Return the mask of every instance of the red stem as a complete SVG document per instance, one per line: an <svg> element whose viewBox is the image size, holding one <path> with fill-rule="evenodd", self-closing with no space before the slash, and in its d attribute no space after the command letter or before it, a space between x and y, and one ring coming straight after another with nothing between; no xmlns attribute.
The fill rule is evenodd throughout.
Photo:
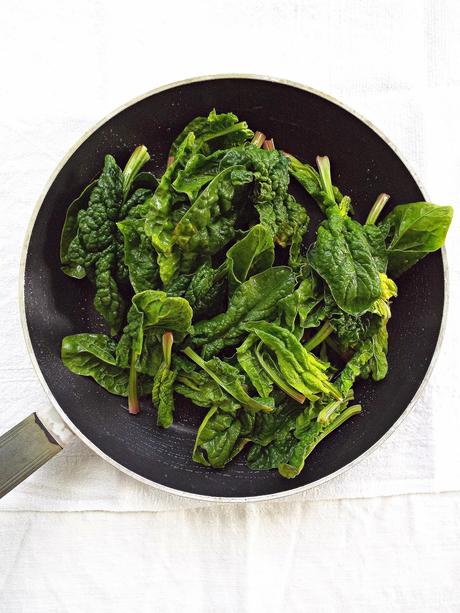
<svg viewBox="0 0 460 613"><path fill-rule="evenodd" d="M268 151L274 151L275 149L274 141L273 138L272 139L266 140L265 140L263 144L263 148Z"/></svg>

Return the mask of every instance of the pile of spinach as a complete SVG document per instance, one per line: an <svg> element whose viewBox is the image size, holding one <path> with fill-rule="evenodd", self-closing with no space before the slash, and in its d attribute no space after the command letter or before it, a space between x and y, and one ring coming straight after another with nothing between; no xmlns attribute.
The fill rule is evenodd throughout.
<svg viewBox="0 0 460 613"><path fill-rule="evenodd" d="M136 414L140 409L138 397L150 393L160 427L167 428L173 423L175 395L180 395L206 410L192 453L195 462L221 469L248 445L247 464L256 470L277 468L282 476L290 479L300 473L309 454L328 434L362 410L353 400L353 384L358 377L382 380L387 374L388 321L391 316L391 300L398 294L395 279L428 254L442 247L452 216L452 207L420 202L395 206L382 222L378 220L389 196L379 195L364 225L354 219L351 200L333 185L328 157L317 157L317 169L279 150L260 132L254 133L232 113L217 114L214 110L206 117L198 117L188 124L171 145L166 170L159 180L143 168L150 158L145 146L137 147L122 171L111 154L106 156L101 173L69 206L62 234L60 254L63 272L79 280L86 276L94 287L94 306L106 322L110 334L78 334L62 339L62 361L73 373L89 376L111 393L128 397L129 412ZM301 184L324 217L310 246L305 240L309 219L306 209L288 191L291 176Z"/></svg>

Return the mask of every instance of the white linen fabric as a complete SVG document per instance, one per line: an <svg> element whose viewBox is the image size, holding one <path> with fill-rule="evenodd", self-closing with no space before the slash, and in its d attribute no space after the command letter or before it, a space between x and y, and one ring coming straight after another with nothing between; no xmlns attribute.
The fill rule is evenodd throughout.
<svg viewBox="0 0 460 613"><path fill-rule="evenodd" d="M182 603L191 611L330 610L377 611L391 609L409 611L460 610L460 590L450 582L458 560L460 465L460 405L458 353L460 330L456 320L460 307L460 209L458 203L460 77L458 73L460 5L457 1L291 0L241 0L156 3L140 0L133 4L104 0L73 3L46 1L9 3L0 19L0 53L2 72L0 83L0 197L2 220L0 227L0 381L3 394L0 435L33 411L47 411L49 402L30 364L21 330L18 306L18 272L23 238L35 201L64 152L97 120L131 98L159 85L196 75L230 72L261 74L298 81L338 97L374 123L393 141L420 178L433 202L455 205L456 211L447 244L450 280L450 307L442 350L427 388L404 423L373 455L336 479L314 489L274 503L220 506L176 496L142 485L105 462L75 438L51 461L0 502L0 610L5 611L115 611L134 603L139 610L176 611Z"/></svg>
<svg viewBox="0 0 460 613"><path fill-rule="evenodd" d="M459 492L448 495L423 494L369 499L304 502L291 501L278 504L216 505L208 509L180 510L163 513L0 513L0 535L5 565L0 576L0 608L1 612L33 613L123 613L127 611L173 613L183 610L192 613L278 613L287 611L329 613L339 611L358 613L431 613L459 611L458 570L460 562L458 514L460 510Z"/></svg>

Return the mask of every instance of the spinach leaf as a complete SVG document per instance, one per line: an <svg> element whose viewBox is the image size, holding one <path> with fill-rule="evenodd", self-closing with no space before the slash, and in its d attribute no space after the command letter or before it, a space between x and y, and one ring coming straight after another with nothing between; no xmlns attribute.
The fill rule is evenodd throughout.
<svg viewBox="0 0 460 613"><path fill-rule="evenodd" d="M172 215L175 202L175 193L171 186L177 173L183 166L193 150L195 139L193 133L189 133L181 143L175 155L174 161L168 166L162 177L150 203L145 222L145 232L150 239L157 253L160 276L165 286L169 284L177 272L179 265L179 259L176 253L173 253L173 232L175 224Z"/></svg>
<svg viewBox="0 0 460 613"><path fill-rule="evenodd" d="M66 270L80 278L91 271L91 275L94 280L96 291L94 302L95 307L108 323L112 334L117 333L121 325L124 312L124 303L117 284L117 279L123 279L125 275L118 231L116 223L124 213L123 206L136 174L149 158L147 151L143 146L137 148L131 156L123 172L117 165L114 158L109 155L105 156L104 167L96 184L91 191L86 209L80 208L75 222L75 209L79 208L86 196L71 211L64 236L64 249L68 245L63 264ZM72 233L74 237L69 241Z"/></svg>
<svg viewBox="0 0 460 613"><path fill-rule="evenodd" d="M208 184L220 171L220 163L227 150L218 150L208 156L199 153L192 155L185 165L184 169L179 171L172 185L176 192L186 194L191 202L195 200L202 188Z"/></svg>
<svg viewBox="0 0 460 613"><path fill-rule="evenodd" d="M175 139L169 151L169 157L175 159L178 154L181 145L190 133L194 134L196 141L194 149L201 152L206 155L218 149L225 149L243 144L253 136L253 132L248 127L246 121L239 122L238 117L232 113L217 114L214 108L207 117L197 117L190 122Z"/></svg>
<svg viewBox="0 0 460 613"><path fill-rule="evenodd" d="M174 242L179 248L182 253L182 272L187 272L196 267L196 261L205 256L212 256L228 243L235 236L235 226L238 215L238 210L242 203L247 187L252 182L252 175L241 166L234 166L226 169L217 175L199 196L176 225L173 235Z"/></svg>
<svg viewBox="0 0 460 613"><path fill-rule="evenodd" d="M340 399L340 392L329 382L327 372L328 366L306 350L291 332L275 324L261 321L246 324L245 328L249 331L255 333L259 338L276 356L279 368L287 383L310 400L317 400L321 394L330 395Z"/></svg>
<svg viewBox="0 0 460 613"><path fill-rule="evenodd" d="M153 173L148 171L142 171L137 174L132 183L131 190L134 191L140 188L147 189L153 192L158 186L159 181Z"/></svg>
<svg viewBox="0 0 460 613"><path fill-rule="evenodd" d="M158 265L156 259L156 253L149 238L145 234L144 227L145 223L143 218L137 219L128 218L123 221L117 223L117 226L123 236L124 242L124 260L129 272L129 278L133 288L136 293L156 287L159 281L159 274Z"/></svg>
<svg viewBox="0 0 460 613"><path fill-rule="evenodd" d="M327 283L335 301L342 310L351 314L359 314L365 312L380 295L380 284L378 270L362 227L356 222L341 215L338 209L335 205L327 209L328 220L322 223L318 228L317 239L309 254L309 261L312 267Z"/></svg>
<svg viewBox="0 0 460 613"><path fill-rule="evenodd" d="M154 377L163 359L162 346L158 339L158 334L153 330L145 330L143 337L142 349L137 359L135 366L137 372L146 374ZM117 348L117 356L118 354L118 346Z"/></svg>
<svg viewBox="0 0 460 613"><path fill-rule="evenodd" d="M321 180L320 175L312 166L307 163L303 163L290 154L284 153L289 161L289 172L314 199L324 213L325 207L325 200L328 196L328 192L324 190L324 186ZM333 200L337 202L342 201L343 197L339 189L331 184L331 188L329 191L329 197L332 196Z"/></svg>
<svg viewBox="0 0 460 613"><path fill-rule="evenodd" d="M243 444L239 439L242 427L240 420L233 414L221 412L217 407L212 407L205 417L201 425L198 430L192 457L195 462L215 468L222 468L238 454L241 449Z"/></svg>
<svg viewBox="0 0 460 613"><path fill-rule="evenodd" d="M316 277L311 270L306 270L303 278L294 292L290 295L280 300L278 304L279 322L281 326L286 328L296 336L299 340L302 338L305 328L319 325L316 321L309 327L308 319L314 308L320 303L322 298L318 281Z"/></svg>
<svg viewBox="0 0 460 613"><path fill-rule="evenodd" d="M215 270L208 262L204 262L197 270L193 276L187 289L184 296L188 301L193 311L195 318L205 315L211 316L220 310L222 304L226 297L226 280L227 268L225 263Z"/></svg>
<svg viewBox="0 0 460 613"><path fill-rule="evenodd" d="M271 394L273 386L272 381L261 365L255 353L255 346L259 341L255 334L249 334L243 343L237 348L236 352L238 363L247 375L251 383L261 397L267 397Z"/></svg>
<svg viewBox="0 0 460 613"><path fill-rule="evenodd" d="M189 331L193 312L185 298L175 297L170 297L164 292L156 290L146 290L135 295L132 299L132 303L138 313L141 313L142 319L142 329L154 331L161 335L164 331L171 331L175 333L176 340L181 341Z"/></svg>
<svg viewBox="0 0 460 613"><path fill-rule="evenodd" d="M174 401L173 395L174 391L174 384L177 374L175 370L171 370L171 354L173 342L173 334L170 332L165 332L162 338L163 356L163 360L155 376L152 389L152 400L154 405L157 409L157 425L164 428L170 427L173 423Z"/></svg>
<svg viewBox="0 0 460 613"><path fill-rule="evenodd" d="M233 413L241 406L235 399L224 391L222 387L217 383L204 371L194 371L189 373L179 373L176 380L175 387L176 392L191 400L195 405L207 408L218 407L221 411Z"/></svg>
<svg viewBox="0 0 460 613"><path fill-rule="evenodd" d="M303 468L306 459L320 442L328 435L343 424L347 420L351 417L361 412L361 405L353 405L337 415L333 421L326 426L317 421L305 432L293 448L288 461L284 461L278 465L280 475L286 478L293 478L299 474Z"/></svg>
<svg viewBox="0 0 460 613"><path fill-rule="evenodd" d="M231 149L223 158L221 162L222 169L236 164L245 166L254 176L254 184L250 198L259 215L260 223L269 228L276 242L284 247L294 241L297 246L306 229L308 218L305 209L288 192L289 179L288 162L285 156L278 151L262 149L254 145ZM293 252L296 253L296 245Z"/></svg>
<svg viewBox="0 0 460 613"><path fill-rule="evenodd" d="M270 403L259 401L249 396L246 390L244 377L237 368L228 363L222 361L217 358L213 358L207 361L204 360L189 347L182 351L193 361L205 371L208 375L230 395L249 410L254 412L259 411L271 411L273 408Z"/></svg>
<svg viewBox="0 0 460 613"><path fill-rule="evenodd" d="M343 395L349 392L355 381L361 374L364 371L367 364L372 357L373 353L371 339L367 339L360 345L354 354L345 366L337 378L334 382L336 388L340 390Z"/></svg>
<svg viewBox="0 0 460 613"><path fill-rule="evenodd" d="M232 293L237 286L244 282L251 276L267 269L272 266L274 259L274 245L272 236L268 228L260 224L252 227L248 232L245 237L234 244L227 252L227 258L229 282L230 293Z"/></svg>
<svg viewBox="0 0 460 613"><path fill-rule="evenodd" d="M245 324L249 322L270 319L276 314L277 304L283 298L291 294L294 290L296 280L295 275L289 267L281 267L270 268L252 277L237 287L230 299L227 311L214 317L210 320L197 323L194 328L193 343L198 346L203 346L203 354L204 360L217 354L226 347L237 345L245 336Z"/></svg>
<svg viewBox="0 0 460 613"><path fill-rule="evenodd" d="M268 470L276 468L280 465L289 461L295 447L298 442L293 433L289 432L285 437L276 438L271 442L265 446L258 444L253 445L249 451L247 457L248 466L254 470Z"/></svg>
<svg viewBox="0 0 460 613"><path fill-rule="evenodd" d="M60 258L63 272L69 276L74 278L81 279L86 276L86 271L84 265L77 262L72 262L68 257L69 248L78 231L78 215L79 211L85 209L88 205L90 195L93 189L97 185L97 180L95 180L85 187L81 193L68 207L64 224L62 229L60 245Z"/></svg>
<svg viewBox="0 0 460 613"><path fill-rule="evenodd" d="M449 206L438 206L424 201L396 206L387 216L380 226L387 238L388 271L391 276L397 277L409 269L426 255L439 249L443 246L453 215L453 209Z"/></svg>
<svg viewBox="0 0 460 613"><path fill-rule="evenodd" d="M117 362L121 367L130 367L130 381L128 398L130 411L134 413L138 413L137 388L137 366L144 353L151 354L150 350L144 348L146 338L151 345L152 341L152 334L160 335L166 332L175 332L178 340L183 340L191 325L192 311L189 304L185 299L177 297L169 297L165 292L153 290L147 290L132 297L132 305L128 313L127 322L116 350ZM169 390L169 397L171 397L174 381L171 375L168 379L165 373L164 380ZM147 339L146 332L150 333ZM166 371L170 371L169 365ZM160 402L157 394L156 399Z"/></svg>
<svg viewBox="0 0 460 613"><path fill-rule="evenodd" d="M363 226L363 230L372 255L378 271L382 273L386 272L388 264L388 256L385 243L385 235L381 228L374 225L367 224Z"/></svg>
<svg viewBox="0 0 460 613"><path fill-rule="evenodd" d="M397 287L393 280L382 273L380 276L382 289L381 296L371 307L371 311L378 320L378 326L371 336L371 340L372 356L363 370L361 374L365 376L369 373L375 381L384 379L388 371L387 353L388 347L388 338L387 325L388 321L391 316L391 312L389 304L391 299L397 295Z"/></svg>
<svg viewBox="0 0 460 613"><path fill-rule="evenodd" d="M111 393L122 396L128 396L128 384L129 374L128 370L117 365L117 361L115 356L116 344L110 337L100 334L88 334L84 333L64 337L62 341L61 357L66 367L75 374L92 377L98 384ZM150 392L153 382L151 378L141 374L138 381L140 394L145 395Z"/></svg>
<svg viewBox="0 0 460 613"><path fill-rule="evenodd" d="M275 399L276 405L272 413L259 412L255 414L255 419L254 424L251 430L247 435L250 441L260 445L265 446L277 439L283 439L289 435L289 433L295 429L297 419L299 415L299 405L286 400L285 398L278 397Z"/></svg>

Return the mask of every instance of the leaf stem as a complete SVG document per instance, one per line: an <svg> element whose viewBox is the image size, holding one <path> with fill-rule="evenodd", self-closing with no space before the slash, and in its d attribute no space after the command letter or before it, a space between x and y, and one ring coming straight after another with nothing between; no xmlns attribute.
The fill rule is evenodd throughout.
<svg viewBox="0 0 460 613"><path fill-rule="evenodd" d="M266 139L263 144L263 149L264 149L268 151L275 151L275 147L273 138L269 139Z"/></svg>
<svg viewBox="0 0 460 613"><path fill-rule="evenodd" d="M339 415L336 418L323 432L317 442L318 443L347 420L353 416L358 414L362 411L362 407L359 403L351 406L346 409Z"/></svg>
<svg viewBox="0 0 460 613"><path fill-rule="evenodd" d="M317 156L316 159L317 164L320 178L321 186L331 202L336 203L332 184L330 164L329 158L326 156Z"/></svg>
<svg viewBox="0 0 460 613"><path fill-rule="evenodd" d="M308 351L311 351L319 345L328 338L330 334L334 331L334 329L329 321L326 321L316 333L313 337L312 337L304 344L304 348Z"/></svg>
<svg viewBox="0 0 460 613"><path fill-rule="evenodd" d="M150 161L150 156L145 145L140 145L133 151L123 171L123 201L125 201L127 197L134 179L146 162Z"/></svg>
<svg viewBox="0 0 460 613"><path fill-rule="evenodd" d="M174 340L173 333L168 331L163 334L162 339L162 343L164 362L167 369L170 370L171 362L171 358L172 348Z"/></svg>
<svg viewBox="0 0 460 613"><path fill-rule="evenodd" d="M365 225L370 225L376 223L384 207L388 201L390 197L387 193L381 193L377 198L369 213L365 223Z"/></svg>
<svg viewBox="0 0 460 613"><path fill-rule="evenodd" d="M135 414L139 413L140 409L139 405L137 389L137 373L136 368L137 354L132 350L131 359L129 376L128 387L128 409L130 414Z"/></svg>
<svg viewBox="0 0 460 613"><path fill-rule="evenodd" d="M256 349L255 354L261 366L273 382L283 391L289 396L302 405L305 401L306 397L293 388L282 379L274 364L269 364L261 354L260 349L262 343L260 343ZM270 355L266 357L270 360Z"/></svg>
<svg viewBox="0 0 460 613"><path fill-rule="evenodd" d="M259 148L262 147L263 144L265 140L265 134L259 131L256 131L251 141L251 144L254 145Z"/></svg>

